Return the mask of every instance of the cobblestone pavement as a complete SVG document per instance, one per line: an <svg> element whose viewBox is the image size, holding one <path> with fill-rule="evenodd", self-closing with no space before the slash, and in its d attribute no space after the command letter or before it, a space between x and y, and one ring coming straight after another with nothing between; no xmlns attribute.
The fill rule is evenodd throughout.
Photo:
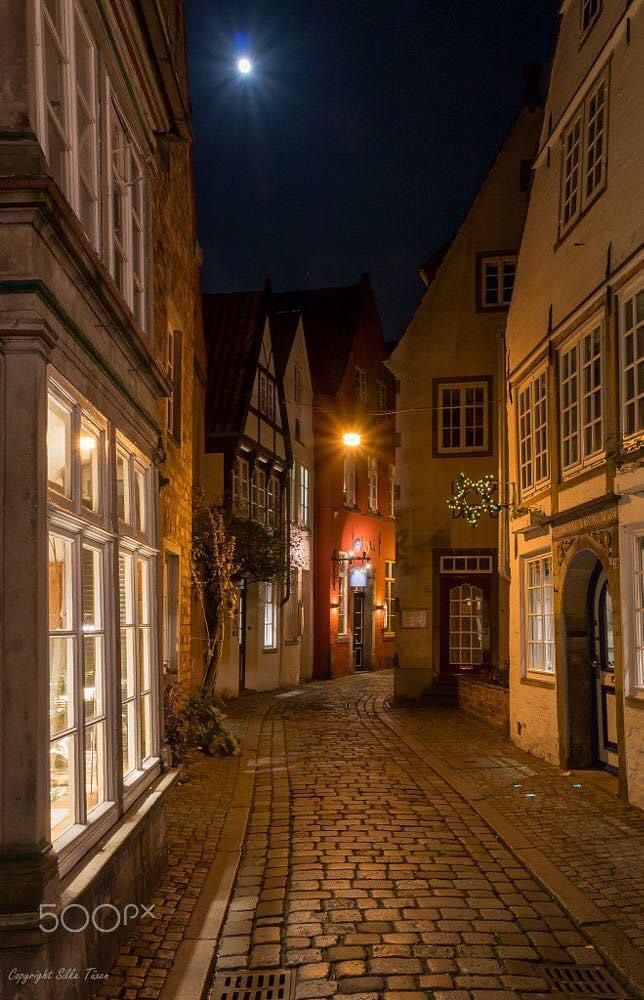
<svg viewBox="0 0 644 1000"><path fill-rule="evenodd" d="M239 758L209 758L196 753L188 762L188 779L173 790L167 799L168 868L152 900L155 920L142 919L127 940L108 978L99 990L98 996L131 1000L154 1000L159 994L176 954L203 883L215 857L221 831L231 800L238 771ZM230 704L227 711L230 728L242 739L251 718L274 700L270 695L245 696Z"/></svg>
<svg viewBox="0 0 644 1000"><path fill-rule="evenodd" d="M468 804L374 715L375 696L390 691L391 677L364 675L302 689L297 697L282 700L265 718L258 752L254 803L238 878L218 948L216 971L292 966L296 973L296 997L409 998L434 997L438 1000L503 1000L554 995L534 964L602 969L602 959L562 910ZM558 772L514 750L491 730L461 718L449 708L427 709L396 709L396 720L433 743L447 740L441 751L464 764L494 750L513 763L480 768L481 778L495 786L514 818L534 830L542 847L544 833L558 837L562 859L572 859L578 848L564 844L565 836L584 837L598 851L616 836L625 837L636 817L606 795L557 785ZM539 776L539 805L514 794L518 765ZM566 827L566 804L557 806L558 824L539 816L567 796L572 801L570 825ZM627 922L637 923L630 898L625 903Z"/></svg>

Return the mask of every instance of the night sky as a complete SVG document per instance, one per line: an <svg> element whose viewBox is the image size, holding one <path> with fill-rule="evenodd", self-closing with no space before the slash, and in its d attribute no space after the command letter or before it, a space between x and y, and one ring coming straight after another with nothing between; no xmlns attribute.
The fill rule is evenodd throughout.
<svg viewBox="0 0 644 1000"><path fill-rule="evenodd" d="M352 283L368 270L375 288L387 339L399 338L423 291L416 269L454 233L522 102L522 69L528 62L548 63L556 40L558 0L186 0L199 235L204 252L203 289L210 292L259 288L269 276L276 290ZM236 71L236 57L246 52L256 61L254 74L245 78Z"/></svg>

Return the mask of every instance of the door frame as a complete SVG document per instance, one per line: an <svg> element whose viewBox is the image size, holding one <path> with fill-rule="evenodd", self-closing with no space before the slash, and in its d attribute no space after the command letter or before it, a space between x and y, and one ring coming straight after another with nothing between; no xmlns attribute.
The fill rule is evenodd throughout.
<svg viewBox="0 0 644 1000"><path fill-rule="evenodd" d="M499 650L499 589L498 566L498 549L486 547L469 547L464 549L448 548L438 548L433 550L432 596L432 618L435 625L433 631L432 650L433 672L435 678L448 676L445 672L441 671L443 632L441 621L441 588L443 579L454 578L457 574L441 572L441 560L445 557L464 557L471 556L491 558L491 571L484 573L471 573L472 580L480 579L484 575L488 581L488 612L489 644L486 665L492 666L498 662ZM465 571L461 576L469 576ZM449 645L449 634L446 641ZM449 615L447 622L449 630Z"/></svg>

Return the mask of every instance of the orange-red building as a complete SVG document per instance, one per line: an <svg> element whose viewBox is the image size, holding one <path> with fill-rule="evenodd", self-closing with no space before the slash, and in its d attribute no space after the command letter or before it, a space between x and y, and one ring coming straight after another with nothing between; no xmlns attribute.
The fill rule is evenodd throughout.
<svg viewBox="0 0 644 1000"><path fill-rule="evenodd" d="M393 586L395 571L395 502L394 379L385 365L387 353L375 297L367 274L358 283L345 287L321 289L276 296L282 306L301 311L313 384L313 421L315 440L315 520L316 528L314 677L336 677L363 670L375 670L394 666L396 649ZM360 444L350 447L343 442L346 433L358 435Z"/></svg>

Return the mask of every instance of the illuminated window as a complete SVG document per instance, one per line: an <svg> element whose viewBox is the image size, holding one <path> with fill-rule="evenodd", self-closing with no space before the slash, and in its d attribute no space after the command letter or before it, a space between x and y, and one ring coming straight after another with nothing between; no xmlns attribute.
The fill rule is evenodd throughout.
<svg viewBox="0 0 644 1000"><path fill-rule="evenodd" d="M50 487L66 497L71 498L71 463L72 407L50 391L48 401L48 418L47 441L48 465L48 479Z"/></svg>
<svg viewBox="0 0 644 1000"><path fill-rule="evenodd" d="M153 616L152 567L150 559L137 552L122 551L119 560L119 587L121 666L122 750L123 776L127 776L142 769L146 760L153 754L152 696L152 670Z"/></svg>
<svg viewBox="0 0 644 1000"><path fill-rule="evenodd" d="M552 559L548 554L525 561L526 639L526 670L553 674L555 669L555 665Z"/></svg>
<svg viewBox="0 0 644 1000"><path fill-rule="evenodd" d="M394 600L395 566L394 562L389 561L385 561L385 598L384 629L386 633L393 633L395 630L395 604Z"/></svg>
<svg viewBox="0 0 644 1000"><path fill-rule="evenodd" d="M309 470L304 464L299 464L299 521L302 526L307 527L309 523Z"/></svg>

